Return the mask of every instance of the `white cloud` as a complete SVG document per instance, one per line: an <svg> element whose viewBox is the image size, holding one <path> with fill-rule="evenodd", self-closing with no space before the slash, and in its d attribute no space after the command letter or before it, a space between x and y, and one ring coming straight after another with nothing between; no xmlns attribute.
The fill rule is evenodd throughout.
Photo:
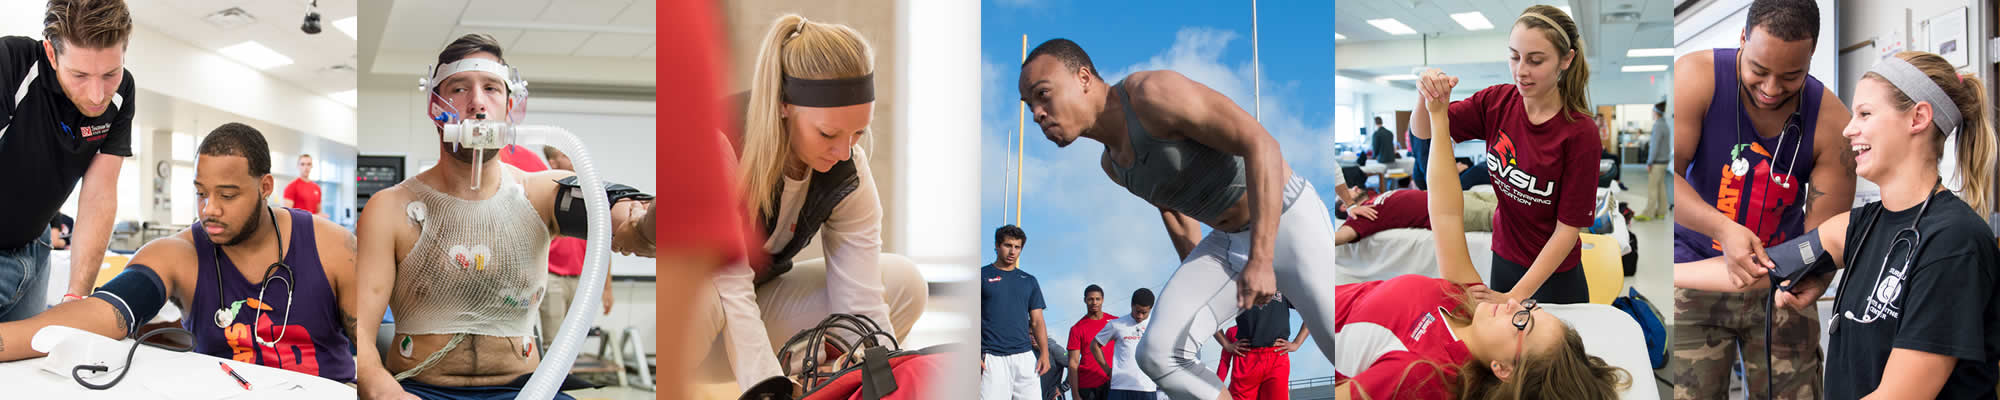
<svg viewBox="0 0 2000 400"><path fill-rule="evenodd" d="M1290 103L1288 99L1297 94L1298 81L1271 81L1269 76L1264 77L1262 97L1260 102L1255 90L1256 66L1248 62L1231 66L1220 60L1239 35L1232 31L1201 27L1186 27L1177 32L1175 42L1168 50L1145 61L1125 68L1107 76L1107 80L1116 82L1135 72L1154 70L1172 70L1221 93L1233 100L1247 112L1256 112L1255 104L1262 104L1261 123L1279 142L1286 160L1296 172L1315 182L1328 182L1338 170L1336 158L1324 155L1332 152L1334 141L1331 117L1324 126L1316 127L1308 123Z"/></svg>

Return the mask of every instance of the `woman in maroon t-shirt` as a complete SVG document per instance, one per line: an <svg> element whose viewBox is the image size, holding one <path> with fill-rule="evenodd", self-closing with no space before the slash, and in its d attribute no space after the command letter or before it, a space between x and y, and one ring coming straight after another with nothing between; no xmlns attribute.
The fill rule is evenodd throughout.
<svg viewBox="0 0 2000 400"><path fill-rule="evenodd" d="M1336 392L1357 399L1481 399L1485 398L1610 399L1634 383L1630 373L1588 353L1577 330L1533 303L1501 298L1479 283L1482 279L1472 265L1461 219L1465 212L1456 174L1430 174L1426 179L1435 192L1425 201L1435 222L1431 233L1437 245L1438 278L1408 275L1386 280L1341 285L1336 289L1336 330L1342 344L1336 358ZM1431 142L1430 168L1448 167L1452 162L1452 142ZM1435 116L1439 124L1456 125L1446 116ZM1423 105L1445 109L1441 99Z"/></svg>
<svg viewBox="0 0 2000 400"><path fill-rule="evenodd" d="M1585 98L1588 71L1575 22L1563 11L1547 6L1533 6L1518 17L1509 38L1510 68L1515 83L1491 86L1448 106L1449 134L1453 141L1484 140L1488 143L1488 166L1500 202L1495 213L1491 288L1517 300L1534 299L1547 303L1587 303L1588 292L1580 264L1579 231L1592 223L1600 141ZM1421 97L1449 96L1458 79L1433 68L1423 74L1419 86ZM1412 119L1412 130L1419 138L1432 138L1428 112L1420 105Z"/></svg>

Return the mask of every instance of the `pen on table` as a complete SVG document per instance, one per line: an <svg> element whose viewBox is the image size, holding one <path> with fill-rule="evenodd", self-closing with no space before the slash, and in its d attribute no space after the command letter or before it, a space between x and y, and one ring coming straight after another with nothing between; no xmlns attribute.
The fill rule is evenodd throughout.
<svg viewBox="0 0 2000 400"><path fill-rule="evenodd" d="M250 390L251 386L248 381L237 373L225 363L218 361L218 366L219 364L224 372L225 372L233 378L246 390Z"/></svg>

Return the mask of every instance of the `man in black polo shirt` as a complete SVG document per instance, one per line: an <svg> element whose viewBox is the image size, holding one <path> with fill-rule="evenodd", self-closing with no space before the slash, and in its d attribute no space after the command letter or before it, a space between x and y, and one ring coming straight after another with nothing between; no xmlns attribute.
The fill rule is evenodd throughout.
<svg viewBox="0 0 2000 400"><path fill-rule="evenodd" d="M48 224L79 182L83 182L71 246L73 253L65 301L91 293L116 212L116 183L123 158L131 156L130 133L134 107L134 79L123 65L132 22L123 0L50 0L44 19L43 41L21 36L0 37L0 171L0 184L9 194L0 200L0 254L0 322L24 319L45 309L50 241Z"/></svg>
<svg viewBox="0 0 2000 400"><path fill-rule="evenodd" d="M1269 303L1246 310L1236 317L1236 327L1215 334L1219 342L1223 345L1224 368L1218 373L1229 380L1228 390L1231 397L1240 400L1284 400L1289 398L1289 373L1291 369L1289 353L1297 351L1309 334L1309 330L1303 326L1294 337L1289 338L1291 304L1281 295Z"/></svg>

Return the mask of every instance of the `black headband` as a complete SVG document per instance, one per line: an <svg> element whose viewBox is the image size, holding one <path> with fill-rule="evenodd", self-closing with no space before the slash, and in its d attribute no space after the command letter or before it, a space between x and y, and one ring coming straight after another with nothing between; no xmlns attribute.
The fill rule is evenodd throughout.
<svg viewBox="0 0 2000 400"><path fill-rule="evenodd" d="M858 77L820 80L795 78L788 76L784 77L783 84L784 101L788 104L809 107L842 107L869 103L875 100L872 73Z"/></svg>

